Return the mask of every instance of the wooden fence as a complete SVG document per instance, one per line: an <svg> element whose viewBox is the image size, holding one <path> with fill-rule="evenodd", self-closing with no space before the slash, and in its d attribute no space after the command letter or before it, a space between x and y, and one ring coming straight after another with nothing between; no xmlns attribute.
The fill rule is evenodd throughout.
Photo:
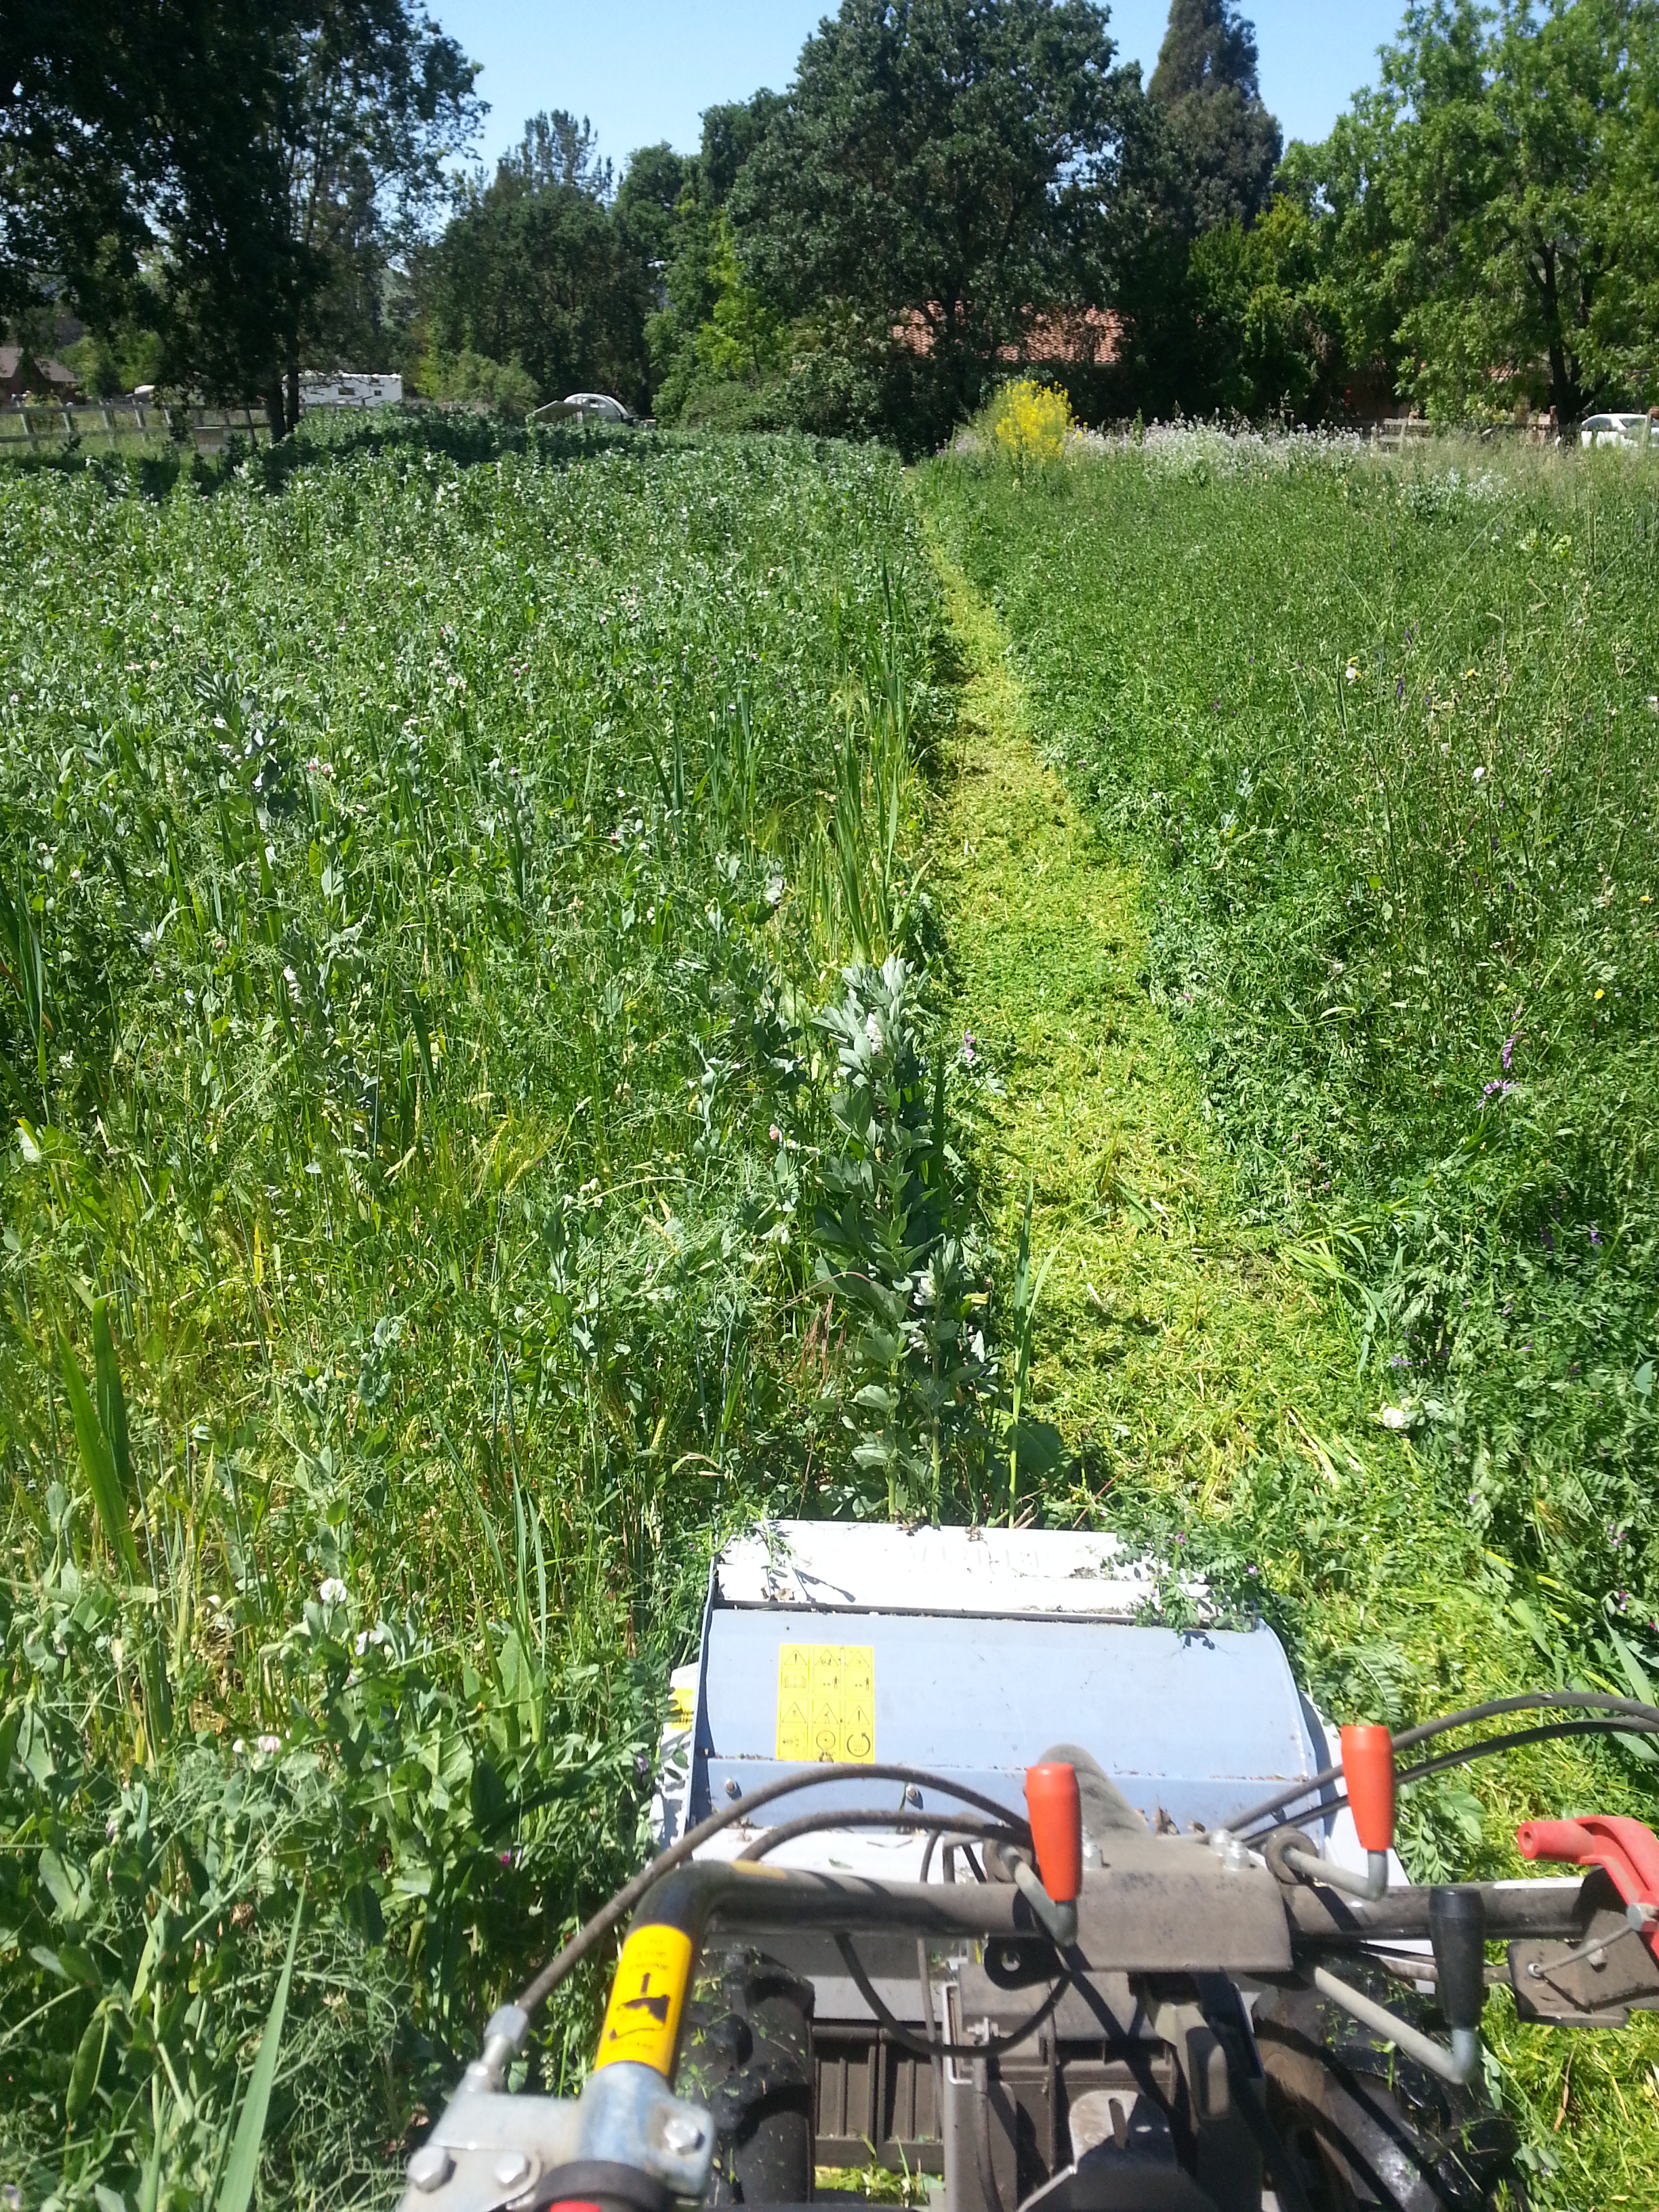
<svg viewBox="0 0 1659 2212"><path fill-rule="evenodd" d="M118 445L132 441L193 445L199 453L220 453L233 434L251 442L269 441L270 433L264 416L248 407L213 408L191 404L167 404L125 399L94 403L39 404L14 401L0 408L0 454L58 450L74 440L83 445Z"/></svg>
<svg viewBox="0 0 1659 2212"><path fill-rule="evenodd" d="M1374 451L1398 453L1439 436L1465 434L1490 442L1549 446L1558 442L1555 427L1545 416L1533 416L1527 422L1500 422L1468 433L1459 433L1454 426L1438 424L1419 416L1390 417L1371 425L1370 441Z"/></svg>

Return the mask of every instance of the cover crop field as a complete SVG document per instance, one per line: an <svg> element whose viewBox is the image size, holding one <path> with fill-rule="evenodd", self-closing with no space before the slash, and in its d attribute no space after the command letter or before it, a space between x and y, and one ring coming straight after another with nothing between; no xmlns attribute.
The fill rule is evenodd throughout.
<svg viewBox="0 0 1659 2212"><path fill-rule="evenodd" d="M914 756L926 734L938 587L892 460L800 443L544 442L526 453L468 424L354 435L142 495L118 470L12 476L0 489L0 1005L9 1131L1 1176L7 1540L0 1769L0 2163L34 2203L210 2200L302 1890L306 1899L267 2138L267 2186L314 2204L395 2186L394 2152L427 2082L451 2079L490 2006L633 1866L665 1675L700 1607L711 1518L847 1486L806 1234L823 1158L857 1176L863 1082L814 1018L848 997L837 969L913 928ZM873 988L929 1129L902 971ZM912 1243L942 1210L939 1148L923 1148ZM876 1012L854 994L843 1024L868 1075ZM590 1992L566 2014L585 2059Z"/></svg>
<svg viewBox="0 0 1659 2212"><path fill-rule="evenodd" d="M887 456L801 441L526 434L457 418L341 432L173 480L104 463L9 475L0 494L0 1066L11 1132L0 1165L0 1392L8 1504L0 1638L0 2165L28 2203L118 2212L235 2200L258 2152L264 2203L386 2202L402 2147L499 2002L635 1864L666 1671L693 1641L711 1541L763 1510L1115 1526L1273 1621L1327 1709L1401 1722L1471 1695L1575 1679L1650 1695L1659 1590L1653 1535L1659 722L1654 481L1619 465L1379 465L1354 450L1182 432L1033 465L962 453L906 478ZM1492 2070L1536 2203L1617 2202L1659 2162L1659 2032L1579 2040L1518 2029L1495 2001ZM1524 1811L1655 1809L1641 1750L1572 1743L1413 1792L1401 1845L1416 1874L1510 1872ZM535 2062L555 2085L584 2064L599 1973L567 1992ZM264 2113L252 2057L277 2001L281 2057Z"/></svg>

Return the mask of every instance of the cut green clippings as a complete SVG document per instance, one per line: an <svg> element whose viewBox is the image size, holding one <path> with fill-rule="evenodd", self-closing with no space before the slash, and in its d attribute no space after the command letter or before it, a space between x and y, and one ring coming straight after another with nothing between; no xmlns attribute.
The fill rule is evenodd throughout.
<svg viewBox="0 0 1659 2212"><path fill-rule="evenodd" d="M969 573L1002 604L1030 699L1035 733L1118 848L1150 871L1146 984L1200 1085L1195 1108L1230 1152L1243 1206L1350 1305L1373 1418L1424 1447L1494 1552L1563 1584L1584 1656L1613 1629L1639 1644L1659 1638L1659 1553L1650 1550L1654 1325L1659 1272L1650 1097L1659 1024L1659 649L1650 623L1659 496L1650 471L1391 470L1340 447L1226 472L1200 435L1190 467L1178 442L1085 457L1041 486L955 465L933 479L933 497Z"/></svg>

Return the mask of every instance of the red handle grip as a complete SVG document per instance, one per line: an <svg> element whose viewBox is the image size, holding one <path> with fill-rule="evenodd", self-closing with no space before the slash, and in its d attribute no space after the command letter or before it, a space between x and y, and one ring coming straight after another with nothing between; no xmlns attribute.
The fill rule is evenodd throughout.
<svg viewBox="0 0 1659 2212"><path fill-rule="evenodd" d="M1081 1886L1081 1821L1080 1798L1075 1769L1068 1763L1050 1763L1027 1769L1025 1788L1029 1818L1039 1874L1047 1893L1058 1904L1075 1902Z"/></svg>
<svg viewBox="0 0 1659 2212"><path fill-rule="evenodd" d="M1394 1754L1390 1733L1384 1725L1370 1723L1346 1725L1340 1729L1341 1759L1350 1808L1360 1844L1369 1852L1387 1852L1393 1844L1395 1807Z"/></svg>
<svg viewBox="0 0 1659 2212"><path fill-rule="evenodd" d="M1604 1868L1625 1903L1649 1905L1659 1909L1659 1838L1644 1824L1630 1817L1589 1815L1580 1819L1525 1822L1516 1830L1516 1841L1522 1856L1530 1861L1547 1860ZM1650 1953L1659 1960L1659 1924L1643 1931Z"/></svg>

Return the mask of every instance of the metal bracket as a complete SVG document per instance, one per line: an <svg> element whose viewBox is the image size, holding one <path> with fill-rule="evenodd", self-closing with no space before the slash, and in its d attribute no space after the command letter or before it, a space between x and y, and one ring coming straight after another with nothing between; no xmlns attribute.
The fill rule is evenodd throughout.
<svg viewBox="0 0 1659 2212"><path fill-rule="evenodd" d="M1042 1926L1062 1951L1076 1943L1078 1934L1078 1910L1075 1903L1060 1903L1049 1897L1034 1870L1008 1844L997 1845L998 1855L1011 1879L1024 1897Z"/></svg>
<svg viewBox="0 0 1659 2212"><path fill-rule="evenodd" d="M1622 1920L1606 1906L1593 1914L1588 1933L1574 1944L1534 1941L1513 1942L1508 1948L1509 1972L1518 2016L1528 2021L1582 2027L1624 2027L1632 2009L1659 2010L1659 1968L1646 1942L1625 1940L1648 1929L1653 1908L1638 1905L1622 1909Z"/></svg>
<svg viewBox="0 0 1659 2212"><path fill-rule="evenodd" d="M1317 1882L1366 1902L1377 1902L1386 1894L1389 1884L1387 1852L1369 1851L1367 1873L1363 1877L1334 1863L1291 1845L1282 1850L1283 1862L1294 1872L1307 1881Z"/></svg>
<svg viewBox="0 0 1659 2212"><path fill-rule="evenodd" d="M1455 2085L1465 2085L1473 2076L1480 2063L1479 2030L1468 2027L1452 2028L1449 2049L1406 2022L1388 2008L1346 1984L1322 1966L1315 1966L1310 1977L1318 1991L1383 2039L1393 2042L1400 2051L1439 2078Z"/></svg>
<svg viewBox="0 0 1659 2212"><path fill-rule="evenodd" d="M700 2199L708 2185L715 2143L714 2121L705 2109L677 2098L653 2069L622 2062L595 2070L577 2100L508 2094L498 2087L505 2066L494 2064L489 2034L483 2057L475 2063L408 2166L409 2183L398 2212L495 2212L507 2205L531 2204L542 2179L562 2166L592 2161L631 2166L663 2185L675 2197Z"/></svg>

